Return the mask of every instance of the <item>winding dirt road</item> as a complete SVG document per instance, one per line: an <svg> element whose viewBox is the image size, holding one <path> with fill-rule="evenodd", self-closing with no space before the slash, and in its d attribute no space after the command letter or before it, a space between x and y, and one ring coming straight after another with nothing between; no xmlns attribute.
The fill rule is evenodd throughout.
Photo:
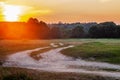
<svg viewBox="0 0 120 80"><path fill-rule="evenodd" d="M43 57L39 60L35 60L34 58L30 57L30 53L35 52L33 51L38 51L46 48L62 46L64 45L61 43L57 44L57 45L53 43L51 43L51 46L42 48L38 48L36 49L23 51L15 53L9 56L5 63L4 62L3 66L12 67L16 67L32 69L42 70L46 71L59 72L69 72L82 73L98 75L110 77L113 77L120 78L120 72L110 71L106 71L101 69L113 69L120 70L120 65L108 64L110 63L95 62L87 61L79 59L74 59L71 57L66 56L60 53L60 51L67 48L73 47L75 46L70 45L66 47L61 47L47 51L41 54L36 55Z"/></svg>

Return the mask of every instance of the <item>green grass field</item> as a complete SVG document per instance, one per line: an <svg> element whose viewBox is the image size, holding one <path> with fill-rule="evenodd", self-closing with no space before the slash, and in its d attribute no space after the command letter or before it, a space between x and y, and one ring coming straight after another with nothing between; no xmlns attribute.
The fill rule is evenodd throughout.
<svg viewBox="0 0 120 80"><path fill-rule="evenodd" d="M90 42L85 43L80 45L74 46L76 47L71 48L61 51L62 53L68 56L75 57L75 58L79 58L79 57L83 59L89 60L93 60L98 61L107 62L116 64L120 64L120 41L116 39L114 40L110 40L112 39L108 40L102 39L103 40L97 39L99 40L94 40Z"/></svg>

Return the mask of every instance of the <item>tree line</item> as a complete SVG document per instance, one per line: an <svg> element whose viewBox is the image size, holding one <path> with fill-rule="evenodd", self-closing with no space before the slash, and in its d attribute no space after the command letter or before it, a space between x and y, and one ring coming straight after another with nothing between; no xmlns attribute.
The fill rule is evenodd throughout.
<svg viewBox="0 0 120 80"><path fill-rule="evenodd" d="M67 38L120 38L120 26L115 24L114 22L106 22L94 25L95 26L90 26L89 30L87 31L89 32L86 32L83 26L76 26L73 28L59 27L56 26L55 28L54 26L52 27L48 26L45 22L41 21L39 21L35 18L31 18L26 22L1 22L0 25L0 39L59 39L64 38L62 39Z"/></svg>
<svg viewBox="0 0 120 80"><path fill-rule="evenodd" d="M116 25L115 23L111 22L103 22L105 23L101 23L97 25L91 27L89 31L89 33L90 37L95 38L120 38L120 25Z"/></svg>
<svg viewBox="0 0 120 80"><path fill-rule="evenodd" d="M58 33L62 33L60 34L61 36L59 37L64 38L120 38L120 25L117 25L113 22L102 22L104 23L100 23L90 27L88 31L89 32L86 32L83 26L77 26L72 29L73 30L67 30L69 29L64 30L63 27L61 30L58 26L58 28L62 31Z"/></svg>

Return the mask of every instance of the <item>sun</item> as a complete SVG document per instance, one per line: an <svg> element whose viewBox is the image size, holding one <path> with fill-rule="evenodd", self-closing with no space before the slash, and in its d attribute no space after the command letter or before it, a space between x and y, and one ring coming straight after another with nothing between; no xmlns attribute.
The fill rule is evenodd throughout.
<svg viewBox="0 0 120 80"><path fill-rule="evenodd" d="M6 21L10 21L11 22L15 21L19 21L20 16L22 13L22 7L21 6L11 5L4 5L3 8L3 13L5 20Z"/></svg>

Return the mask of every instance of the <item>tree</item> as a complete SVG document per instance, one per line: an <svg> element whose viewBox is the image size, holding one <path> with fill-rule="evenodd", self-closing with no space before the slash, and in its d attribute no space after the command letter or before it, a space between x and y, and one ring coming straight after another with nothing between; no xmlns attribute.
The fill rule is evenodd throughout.
<svg viewBox="0 0 120 80"><path fill-rule="evenodd" d="M27 23L27 32L28 32L26 36L29 38L34 39L45 39L49 38L50 30L46 23L42 21L39 22L36 18L30 18Z"/></svg>
<svg viewBox="0 0 120 80"><path fill-rule="evenodd" d="M97 38L115 38L116 36L117 31L118 32L116 28L116 24L112 22L103 22L105 23L101 23L97 25L93 26L89 29L89 34L92 36L90 37Z"/></svg>
<svg viewBox="0 0 120 80"><path fill-rule="evenodd" d="M115 36L116 38L120 38L120 25L118 25L117 27L116 25Z"/></svg>
<svg viewBox="0 0 120 80"><path fill-rule="evenodd" d="M90 37L95 38L99 37L98 36L97 32L98 34L98 30L97 26L93 26L89 29L89 33Z"/></svg>
<svg viewBox="0 0 120 80"><path fill-rule="evenodd" d="M61 38L71 38L72 32L71 34L72 30L70 29L61 28Z"/></svg>
<svg viewBox="0 0 120 80"><path fill-rule="evenodd" d="M35 18L31 18L26 22L32 24L39 23L39 21Z"/></svg>
<svg viewBox="0 0 120 80"><path fill-rule="evenodd" d="M61 38L61 32L59 27L55 27L51 28L51 38Z"/></svg>
<svg viewBox="0 0 120 80"><path fill-rule="evenodd" d="M72 38L80 38L84 36L84 32L83 27L79 26L75 27L72 31Z"/></svg>

